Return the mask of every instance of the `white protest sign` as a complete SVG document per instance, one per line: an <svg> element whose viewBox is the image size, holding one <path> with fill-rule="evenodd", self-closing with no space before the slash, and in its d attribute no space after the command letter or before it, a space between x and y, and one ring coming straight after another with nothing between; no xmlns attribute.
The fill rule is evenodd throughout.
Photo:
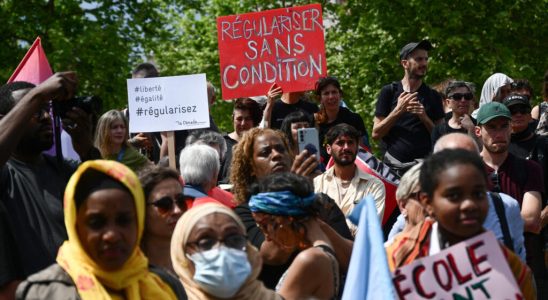
<svg viewBox="0 0 548 300"><path fill-rule="evenodd" d="M180 76L147 78L127 79L127 86L128 90L129 128L129 132L156 132L195 129L209 127L209 110L208 106L206 78L205 74L196 74Z"/></svg>
<svg viewBox="0 0 548 300"><path fill-rule="evenodd" d="M516 282L498 242L492 232L489 231L457 244L434 255L419 259L410 264L396 270L393 274L393 282L399 299L520 299L524 299Z"/></svg>

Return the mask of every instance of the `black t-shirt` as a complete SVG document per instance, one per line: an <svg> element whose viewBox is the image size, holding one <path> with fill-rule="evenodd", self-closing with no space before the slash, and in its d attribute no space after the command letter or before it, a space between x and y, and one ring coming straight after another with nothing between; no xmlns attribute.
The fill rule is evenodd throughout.
<svg viewBox="0 0 548 300"><path fill-rule="evenodd" d="M234 210L238 215L246 228L247 236L248 240L258 249L260 249L262 244L265 240L265 237L263 233L256 224L255 220L253 218L248 204L244 203L234 208ZM330 199L333 203L330 207L328 211L324 211L320 217L323 220L328 220L328 224L339 234L346 239L353 239L350 231L346 223L345 216L337 205ZM275 266L266 264L263 263L263 268L258 278L270 289L275 289L276 285L283 274L289 267L298 253L296 251L285 264Z"/></svg>
<svg viewBox="0 0 548 300"><path fill-rule="evenodd" d="M18 279L20 280L54 263L59 247L67 237L64 221L63 208L63 196L66 185L77 165L73 162L64 161L60 165L55 158L43 155L37 164L27 164L11 158L0 170L0 247L4 248L0 252L0 286L10 281Z"/></svg>
<svg viewBox="0 0 548 300"><path fill-rule="evenodd" d="M283 121L286 116L291 113L296 111L301 110L313 116L313 114L319 111L318 107L316 104L300 99L297 103L293 104L288 104L284 102L279 99L277 99L274 104L271 115L270 127L274 129L280 129Z"/></svg>
<svg viewBox="0 0 548 300"><path fill-rule="evenodd" d="M444 135L457 132L458 132L466 134L469 132L464 128L459 128L457 129L452 127L448 125L448 121L447 118L444 122L444 123L436 125L433 129L431 135L431 139L432 147L433 147L438 139ZM475 125L477 121L473 118L471 118L472 121Z"/></svg>
<svg viewBox="0 0 548 300"><path fill-rule="evenodd" d="M336 119L332 123L327 123L319 124L319 141L321 145L321 151L320 151L323 163L327 164L330 157L327 153L324 145L325 141L325 136L330 129L338 124L345 123L352 126L359 131L361 137L366 136L366 139L369 140L367 132L363 120L359 114L352 112L348 109L344 107L339 107L339 112Z"/></svg>
<svg viewBox="0 0 548 300"><path fill-rule="evenodd" d="M427 129L417 115L405 111L389 131L382 139L387 151L394 157L402 162L410 162L416 159L426 157L431 151L432 146L431 139L431 134ZM396 107L399 95L403 92L403 87L401 81L384 86L381 90L377 100L376 107L375 116L385 118ZM426 113L431 120L435 123L444 117L442 100L438 93L433 90L424 83L418 88L418 99L423 105Z"/></svg>
<svg viewBox="0 0 548 300"><path fill-rule="evenodd" d="M221 163L221 166L220 171L218 177L218 182L221 183L225 184L229 183L230 171L233 153L233 148L238 142L230 137L226 132L223 136L225 140L227 148L224 159Z"/></svg>

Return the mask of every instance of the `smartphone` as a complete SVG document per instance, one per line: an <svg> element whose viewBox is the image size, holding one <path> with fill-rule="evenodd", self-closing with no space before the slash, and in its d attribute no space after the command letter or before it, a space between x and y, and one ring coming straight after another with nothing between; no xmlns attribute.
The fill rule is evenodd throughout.
<svg viewBox="0 0 548 300"><path fill-rule="evenodd" d="M299 128L297 131L297 137L298 143L299 153L306 149L310 155L315 154L318 161L320 160L319 145L319 139L318 132L316 128Z"/></svg>

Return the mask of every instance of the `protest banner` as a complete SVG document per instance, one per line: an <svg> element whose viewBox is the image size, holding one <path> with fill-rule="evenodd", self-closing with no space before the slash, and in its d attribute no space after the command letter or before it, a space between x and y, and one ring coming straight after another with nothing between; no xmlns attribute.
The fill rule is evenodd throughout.
<svg viewBox="0 0 548 300"><path fill-rule="evenodd" d="M224 16L217 18L218 43L219 50L222 93L224 99L265 95L272 84L276 82L286 92L312 90L318 78L326 76L326 62L321 4L312 4L303 6L284 8L238 15Z"/></svg>
<svg viewBox="0 0 548 300"><path fill-rule="evenodd" d="M128 95L129 123L129 131L133 133L144 132L156 132L205 128L209 128L209 110L208 106L206 78L205 74L196 74L194 75L130 79L127 80Z"/></svg>
<svg viewBox="0 0 548 300"><path fill-rule="evenodd" d="M510 269L498 242L492 232L488 231L482 234L445 249L434 255L419 259L410 264L396 270L393 274L392 280L399 299L524 299Z"/></svg>

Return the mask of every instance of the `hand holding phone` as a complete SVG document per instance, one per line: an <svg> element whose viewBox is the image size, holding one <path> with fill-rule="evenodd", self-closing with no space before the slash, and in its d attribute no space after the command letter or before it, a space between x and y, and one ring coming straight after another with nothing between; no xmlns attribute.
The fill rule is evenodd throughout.
<svg viewBox="0 0 548 300"><path fill-rule="evenodd" d="M304 150L308 151L309 155L315 154L318 161L320 160L319 149L320 151L318 132L316 128L299 128L297 131L297 136L299 151L300 153Z"/></svg>

